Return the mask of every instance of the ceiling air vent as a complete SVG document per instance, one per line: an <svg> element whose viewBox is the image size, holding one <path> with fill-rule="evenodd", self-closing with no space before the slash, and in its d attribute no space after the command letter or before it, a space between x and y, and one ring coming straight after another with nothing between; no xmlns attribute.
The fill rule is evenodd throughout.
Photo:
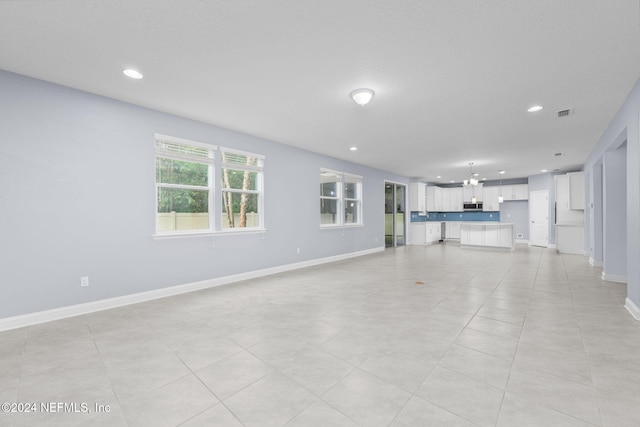
<svg viewBox="0 0 640 427"><path fill-rule="evenodd" d="M570 116L574 112L570 109L566 109L562 110L559 110L557 113L557 118L565 118Z"/></svg>

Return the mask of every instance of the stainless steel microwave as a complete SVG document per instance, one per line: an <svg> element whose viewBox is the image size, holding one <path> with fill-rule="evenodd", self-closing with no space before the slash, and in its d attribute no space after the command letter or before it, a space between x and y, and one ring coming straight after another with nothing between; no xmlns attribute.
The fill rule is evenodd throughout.
<svg viewBox="0 0 640 427"><path fill-rule="evenodd" d="M463 206L463 210L466 211L482 211L483 209L483 203L481 202L477 202L479 203L464 203Z"/></svg>

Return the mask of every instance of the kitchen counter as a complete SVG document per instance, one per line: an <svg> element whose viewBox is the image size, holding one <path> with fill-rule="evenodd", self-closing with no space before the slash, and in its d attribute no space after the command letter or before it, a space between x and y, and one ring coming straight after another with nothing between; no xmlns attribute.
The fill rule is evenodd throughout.
<svg viewBox="0 0 640 427"><path fill-rule="evenodd" d="M508 223L483 221L481 222L460 222L460 243L461 247L467 246L474 247L486 247L512 250L515 248L514 229L514 223Z"/></svg>

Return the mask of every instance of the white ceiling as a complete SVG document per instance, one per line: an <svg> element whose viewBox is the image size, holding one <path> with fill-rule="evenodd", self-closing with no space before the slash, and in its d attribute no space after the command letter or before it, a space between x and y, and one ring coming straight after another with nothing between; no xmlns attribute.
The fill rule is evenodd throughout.
<svg viewBox="0 0 640 427"><path fill-rule="evenodd" d="M505 179L539 174L541 169L574 169L582 165L640 74L640 0L439 0L178 0L66 0L18 1L0 1L0 68L191 118L404 175L439 182L467 178L471 160L482 178L498 179L497 170L506 169ZM360 108L348 96L352 89L370 87L377 93L370 104ZM146 77L140 81L129 80L120 73L126 67L138 68ZM573 116L556 119L557 110L574 109ZM527 108L538 103L545 107L540 113L527 113ZM353 144L360 150L348 151Z"/></svg>

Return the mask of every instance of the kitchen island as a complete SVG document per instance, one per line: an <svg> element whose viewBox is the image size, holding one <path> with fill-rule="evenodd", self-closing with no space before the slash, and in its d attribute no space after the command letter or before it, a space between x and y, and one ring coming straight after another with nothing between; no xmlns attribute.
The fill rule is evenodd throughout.
<svg viewBox="0 0 640 427"><path fill-rule="evenodd" d="M515 246L514 231L514 224L497 222L481 221L483 222L464 222L460 223L460 246L496 248L500 249L513 250Z"/></svg>

